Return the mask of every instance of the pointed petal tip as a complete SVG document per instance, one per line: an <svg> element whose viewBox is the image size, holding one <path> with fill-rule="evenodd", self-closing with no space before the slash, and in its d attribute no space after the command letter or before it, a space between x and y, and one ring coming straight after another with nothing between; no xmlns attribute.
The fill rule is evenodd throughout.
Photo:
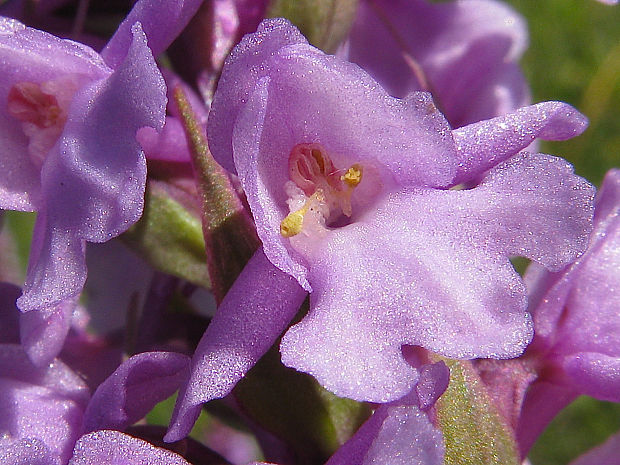
<svg viewBox="0 0 620 465"><path fill-rule="evenodd" d="M540 107L542 111L548 113L548 125L543 128L539 135L539 137L545 140L566 140L577 136L581 134L587 129L589 122L588 118L571 105L563 102L551 101L553 102L545 102L535 105Z"/></svg>

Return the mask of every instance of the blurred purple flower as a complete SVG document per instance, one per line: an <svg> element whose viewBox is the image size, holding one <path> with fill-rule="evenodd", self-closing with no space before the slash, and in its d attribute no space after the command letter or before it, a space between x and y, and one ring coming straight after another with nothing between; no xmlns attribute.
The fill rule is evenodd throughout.
<svg viewBox="0 0 620 465"><path fill-rule="evenodd" d="M537 380L530 386L524 401L517 431L523 456L547 424L558 412L577 396L583 394L607 401L620 402L620 314L618 304L620 300L620 170L615 169L608 173L597 196L593 232L587 252L577 261L560 272L551 273L534 264L529 267L525 277L530 293L530 307L534 319L535 337L523 360L526 365L532 366L537 374Z"/></svg>
<svg viewBox="0 0 620 465"><path fill-rule="evenodd" d="M189 358L182 354L158 352L141 353L128 359L106 380L101 384L91 398L88 387L79 375L59 359L55 359L46 366L38 367L32 364L21 346L15 344L19 330L14 315L18 314L14 299L20 290L15 286L0 282L0 321L3 325L0 337L0 407L2 414L0 421L0 462L9 465L66 464L72 456L76 441L85 432L106 428L124 429L143 417L154 405L170 396L187 376ZM115 443L132 445L134 457L130 464L171 462L149 462L151 445L121 433L100 431L94 434L81 437L72 460L76 460L86 454L98 454L113 447ZM167 457L171 453L162 451L157 453ZM89 463L79 461L70 463Z"/></svg>
<svg viewBox="0 0 620 465"><path fill-rule="evenodd" d="M141 216L146 175L145 158L136 139L136 130L146 126L160 130L164 122L166 99L164 82L152 56L164 50L186 23L201 2L194 0L189 2L140 0L100 55L84 45L58 38L44 32L29 28L12 19L0 18L0 51L4 78L0 87L0 99L7 103L0 109L0 137L4 143L0 155L0 208L37 212L27 279L17 305L24 314L22 324L22 343L35 364L45 365L58 354L68 330L75 302L86 280L84 253L85 241L104 242L122 233Z"/></svg>
<svg viewBox="0 0 620 465"><path fill-rule="evenodd" d="M211 152L226 168L239 174L264 247L256 253L223 302L194 355L191 380L181 392L168 439L178 439L188 432L199 411L199 403L225 395L283 331L305 297L305 291L311 292L309 314L285 334L280 347L284 364L309 373L337 395L385 403L405 395L417 381L417 372L402 359L402 345L419 345L450 357L515 357L522 352L533 336L524 285L510 264L509 256L523 255L557 271L584 250L591 225L593 187L575 175L564 160L541 154L516 154L535 138L564 139L579 134L587 125L583 116L566 104L548 102L453 131L426 93L414 93L404 100L392 98L360 68L314 49L286 20L268 20L234 50L223 71L207 125ZM453 185L476 177L498 164L474 190L451 190Z"/></svg>
<svg viewBox="0 0 620 465"><path fill-rule="evenodd" d="M53 457L56 463L66 463L71 455L75 442L80 435L82 416L90 397L87 386L70 368L57 360L45 367L40 368L34 367L20 346L12 344L0 344L0 397L2 401L2 420L0 420L0 458L2 463L9 463L14 453L14 449L33 441L40 443L37 449L40 453L45 449L45 456Z"/></svg>
<svg viewBox="0 0 620 465"><path fill-rule="evenodd" d="M604 443L596 447L574 460L568 465L616 465L620 464L620 433L616 433L616 434L607 439Z"/></svg>
<svg viewBox="0 0 620 465"><path fill-rule="evenodd" d="M402 98L415 90L426 90L432 93L435 102L453 127L459 127L484 119L508 113L530 102L529 89L517 63L527 45L527 29L524 19L504 3L492 0L466 0L436 4L423 0L362 0L343 53L344 58L360 65L393 96Z"/></svg>

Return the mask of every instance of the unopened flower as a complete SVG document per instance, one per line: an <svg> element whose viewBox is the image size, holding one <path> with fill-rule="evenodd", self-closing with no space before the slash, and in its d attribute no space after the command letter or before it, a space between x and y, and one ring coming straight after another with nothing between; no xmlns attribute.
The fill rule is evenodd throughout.
<svg viewBox="0 0 620 465"><path fill-rule="evenodd" d="M402 345L418 345L450 357L515 357L523 351L533 335L524 286L508 257L521 254L556 270L573 260L585 248L590 227L593 187L573 173L568 162L543 154L516 154L535 138L564 139L580 133L585 127L584 117L567 105L551 101L522 109L515 113L453 131L426 93L413 93L403 100L391 97L359 67L327 55L312 46L285 20L268 20L234 50L224 69L209 118L207 130L211 152L226 167L239 174L263 244L222 303L195 354L190 382L182 392L168 440L185 435L204 401L226 394L286 327L308 290L311 309L306 317L284 334L280 348L284 364L309 373L336 395L384 403L404 396L417 381L417 372L402 359ZM480 175L493 168L478 186L468 191L450 188Z"/></svg>

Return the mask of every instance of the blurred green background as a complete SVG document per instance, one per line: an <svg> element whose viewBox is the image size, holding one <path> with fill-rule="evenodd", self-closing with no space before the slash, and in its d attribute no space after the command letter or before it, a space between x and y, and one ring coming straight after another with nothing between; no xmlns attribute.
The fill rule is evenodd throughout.
<svg viewBox="0 0 620 465"><path fill-rule="evenodd" d="M576 172L599 186L607 169L620 166L620 6L608 6L593 0L509 0L510 4L528 19L530 34L530 46L522 61L524 72L532 88L533 101L560 100L571 103L590 118L590 127L581 137L565 142L542 142L541 151L563 156L574 164ZM564 465L620 429L620 405L596 401L582 396L555 419L533 448L529 458L534 465Z"/></svg>
<svg viewBox="0 0 620 465"><path fill-rule="evenodd" d="M510 4L527 18L530 32L530 45L522 61L524 72L532 88L533 101L558 100L569 102L590 118L590 126L582 136L567 142L545 142L541 145L544 151L562 155L575 165L577 173L599 185L606 171L613 166L619 166L620 154L620 6L608 6L593 0L509 0Z"/></svg>

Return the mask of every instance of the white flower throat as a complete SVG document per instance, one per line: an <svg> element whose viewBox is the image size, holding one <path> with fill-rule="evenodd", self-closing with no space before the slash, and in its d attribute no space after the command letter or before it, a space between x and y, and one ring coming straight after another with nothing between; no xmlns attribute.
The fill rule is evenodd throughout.
<svg viewBox="0 0 620 465"><path fill-rule="evenodd" d="M318 222L324 227L325 223L343 214L350 218L352 214L351 197L354 190L362 181L363 169L360 164L354 164L346 170L337 169L324 148L319 143L303 143L295 146L291 151L288 164L290 181L286 186L291 211L280 224L280 234L287 238L297 235L304 229L304 224L309 221ZM302 207L298 206L303 201Z"/></svg>

